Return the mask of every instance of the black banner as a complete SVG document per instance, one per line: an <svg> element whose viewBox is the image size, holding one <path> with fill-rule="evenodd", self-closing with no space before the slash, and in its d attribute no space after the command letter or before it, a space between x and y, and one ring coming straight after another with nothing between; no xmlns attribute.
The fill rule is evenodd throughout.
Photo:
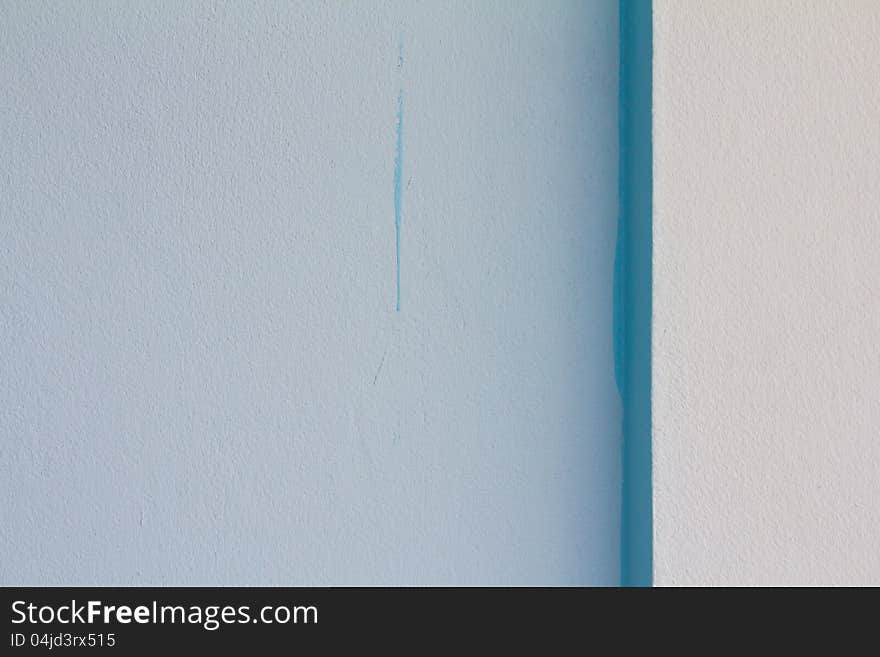
<svg viewBox="0 0 880 657"><path fill-rule="evenodd" d="M611 632L632 609L630 603L638 593L612 589L522 588L2 588L4 632L0 654L153 654L216 650L241 654L245 650L318 648L323 649L360 647L407 646L420 650L433 644L464 645L474 637L509 642L527 634L548 639L565 635L575 636L589 626L592 635L599 631Z"/></svg>

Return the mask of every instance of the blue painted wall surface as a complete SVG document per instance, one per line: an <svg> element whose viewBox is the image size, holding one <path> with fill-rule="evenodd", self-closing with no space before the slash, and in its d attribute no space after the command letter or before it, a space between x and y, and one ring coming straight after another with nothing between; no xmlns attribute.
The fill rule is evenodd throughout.
<svg viewBox="0 0 880 657"><path fill-rule="evenodd" d="M617 584L620 566L620 404L613 376L612 283L617 211L617 2L186 3L175 1L141 3L0 2L0 280L0 584Z"/></svg>

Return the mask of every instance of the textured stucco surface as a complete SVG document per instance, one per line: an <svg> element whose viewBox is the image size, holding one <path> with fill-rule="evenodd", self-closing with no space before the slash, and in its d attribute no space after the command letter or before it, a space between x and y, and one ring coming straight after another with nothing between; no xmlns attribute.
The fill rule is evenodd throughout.
<svg viewBox="0 0 880 657"><path fill-rule="evenodd" d="M654 0L654 252L653 419L655 580L656 584L880 584L880 302L880 4L873 2L702 2Z"/></svg>
<svg viewBox="0 0 880 657"><path fill-rule="evenodd" d="M616 583L619 571L619 404L613 380L611 284L616 220L617 2L211 3L207 2L1 2L0 13L0 584L195 584ZM394 167L398 92L403 89L401 313L395 312Z"/></svg>

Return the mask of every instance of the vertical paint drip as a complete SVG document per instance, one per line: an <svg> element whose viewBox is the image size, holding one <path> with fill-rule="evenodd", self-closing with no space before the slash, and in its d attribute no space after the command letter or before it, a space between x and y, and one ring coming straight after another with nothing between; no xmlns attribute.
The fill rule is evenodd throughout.
<svg viewBox="0 0 880 657"><path fill-rule="evenodd" d="M401 90L398 96L397 127L397 135L394 180L394 199L396 242L396 284L397 288L396 297L396 311L400 311L401 288L400 283L400 257L401 235L401 208L402 166L402 130L403 96Z"/></svg>
<svg viewBox="0 0 880 657"><path fill-rule="evenodd" d="M396 135L396 150L394 176L394 200L396 243L396 310L400 312L401 302L400 267L401 228L402 174L402 132L403 110L403 93L401 88L398 94L398 101ZM401 41L399 45L397 64L398 70L402 69L403 63L403 46Z"/></svg>

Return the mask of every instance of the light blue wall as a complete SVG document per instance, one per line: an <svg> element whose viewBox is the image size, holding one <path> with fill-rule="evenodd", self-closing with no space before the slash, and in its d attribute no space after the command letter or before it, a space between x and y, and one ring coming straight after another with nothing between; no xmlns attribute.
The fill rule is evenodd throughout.
<svg viewBox="0 0 880 657"><path fill-rule="evenodd" d="M614 584L619 576L620 418L612 349L612 281L617 203L617 2L532 2L408 3L1 3L0 16L0 584ZM403 104L400 139L400 312L396 311L395 167L399 96Z"/></svg>

